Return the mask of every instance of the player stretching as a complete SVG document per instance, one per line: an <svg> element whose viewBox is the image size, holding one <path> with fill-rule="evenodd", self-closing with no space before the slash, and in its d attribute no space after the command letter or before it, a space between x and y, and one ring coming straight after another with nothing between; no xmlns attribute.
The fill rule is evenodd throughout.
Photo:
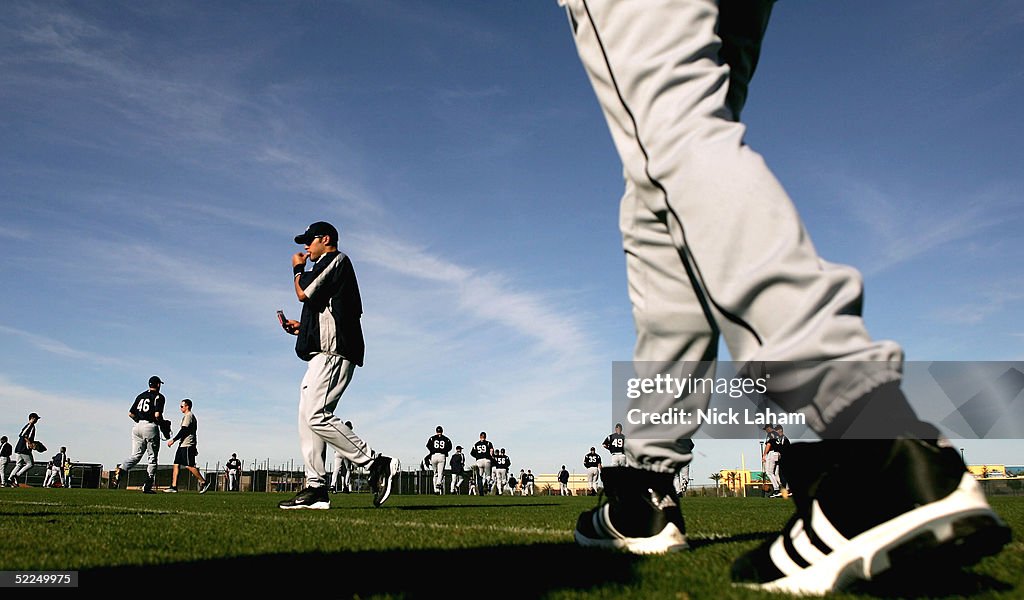
<svg viewBox="0 0 1024 600"><path fill-rule="evenodd" d="M352 379L356 366L362 366L365 348L360 321L363 310L358 285L351 260L338 250L338 230L327 222L315 222L293 240L305 246L305 250L292 255L294 292L302 305L300 321L288 320L282 324L287 332L297 336L295 351L309 365L301 384L298 417L300 447L304 458L306 478L305 486L294 498L278 503L281 509L328 509L330 505L326 477L325 457L328 444L355 465L368 467L374 506L380 507L391 495L392 481L400 466L398 460L375 452L335 414L342 396ZM308 259L314 264L310 271L304 270Z"/></svg>

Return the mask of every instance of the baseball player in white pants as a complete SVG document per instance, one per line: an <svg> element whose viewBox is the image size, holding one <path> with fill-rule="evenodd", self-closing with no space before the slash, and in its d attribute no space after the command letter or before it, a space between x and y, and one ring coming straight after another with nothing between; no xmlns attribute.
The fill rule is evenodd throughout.
<svg viewBox="0 0 1024 600"><path fill-rule="evenodd" d="M733 580L777 591L823 594L849 583L848 570L827 568L836 561L889 564L884 541L933 533L939 540L982 533L994 541L982 551L991 555L1009 540L1009 531L974 488L954 450L937 445L938 430L919 420L900 390L902 352L897 343L871 340L861 318L862 284L857 270L821 259L788 196L761 157L744 142L745 127L739 120L773 4L770 0L559 0L565 7L578 53L598 99L623 166L625 189L619 211L637 339L633 357L638 376L713 377L720 335L733 360L746 366L745 377L758 378L758 367L772 362L767 394L787 412L802 410L823 443L790 446L786 469L817 471L818 460L832 465L806 493L832 489L856 491L863 470L885 471L893 482L907 481L924 472L936 474L909 503L888 497L893 506L856 515L824 493L797 507L797 524L736 562ZM615 490L606 504L580 515L575 533L578 544L649 552L684 549L685 529L672 486L672 476L693 457L679 442L690 437L697 425L681 419L678 424L642 423L629 431L625 449L631 466L606 468L604 485ZM820 509L817 525L835 519L859 538L834 537L828 555L789 538L816 525L805 507ZM653 414L672 408L691 412L707 407L708 395L690 394L683 397L641 395L628 406ZM957 518L963 530L954 533L943 522ZM871 437L874 444L829 443ZM979 520L960 519L965 514L985 515Z"/></svg>
<svg viewBox="0 0 1024 600"><path fill-rule="evenodd" d="M435 429L435 435L427 439L426 446L429 453L429 466L434 471L433 485L435 493L440 495L444 493L444 471L448 456L452 449L452 443L450 439L443 434L443 427L439 424Z"/></svg>
<svg viewBox="0 0 1024 600"><path fill-rule="evenodd" d="M300 321L280 319L285 331L297 337L295 353L308 364L301 384L298 417L299 441L305 464L306 485L293 499L279 502L281 509L328 509L330 505L327 486L325 461L327 444L357 466L369 467L374 506L381 506L391 494L392 480L400 468L399 460L375 452L335 414L343 394L352 379L356 367L363 364L365 349L360 321L362 313L361 296L351 260L338 250L338 230L328 222L315 222L293 240L306 248L292 256L294 293L303 306ZM314 262L311 271L305 270L307 260Z"/></svg>

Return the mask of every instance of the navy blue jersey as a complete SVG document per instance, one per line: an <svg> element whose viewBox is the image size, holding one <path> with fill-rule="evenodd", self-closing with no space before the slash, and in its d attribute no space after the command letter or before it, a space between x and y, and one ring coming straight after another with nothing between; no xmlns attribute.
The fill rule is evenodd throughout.
<svg viewBox="0 0 1024 600"><path fill-rule="evenodd" d="M450 463L450 468L452 473L459 474L463 472L465 461L465 455L459 452L458 452L451 456Z"/></svg>
<svg viewBox="0 0 1024 600"><path fill-rule="evenodd" d="M236 458L232 458L227 461L226 466L227 470L237 470L241 468L241 461Z"/></svg>
<svg viewBox="0 0 1024 600"><path fill-rule="evenodd" d="M508 469L511 464L510 458L506 455L498 455L493 458L496 468L501 469Z"/></svg>
<svg viewBox="0 0 1024 600"><path fill-rule="evenodd" d="M613 433L606 437L602 445L612 454L624 454L624 449L625 438L624 434L618 433Z"/></svg>
<svg viewBox="0 0 1024 600"><path fill-rule="evenodd" d="M471 452L471 456L476 459L486 458L490 459L492 457L493 445L489 440L481 440L475 443Z"/></svg>
<svg viewBox="0 0 1024 600"><path fill-rule="evenodd" d="M303 272L298 279L299 285L308 299L303 303L295 349L298 356L307 361L319 352L337 354L358 366L363 366L365 349L360 320L362 313L361 297L353 267L349 257L339 252L327 252L315 262L312 270Z"/></svg>
<svg viewBox="0 0 1024 600"><path fill-rule="evenodd" d="M3 442L0 446L0 457L9 458L12 454L13 449L9 442Z"/></svg>
<svg viewBox="0 0 1024 600"><path fill-rule="evenodd" d="M157 421L157 414L163 415L165 401L165 397L160 392L152 390L147 390L136 397L129 411L137 420L155 422Z"/></svg>
<svg viewBox="0 0 1024 600"><path fill-rule="evenodd" d="M426 445L427 449L432 453L440 453L446 456L449 454L453 446L451 440L442 434L436 434L428 439Z"/></svg>
<svg viewBox="0 0 1024 600"><path fill-rule="evenodd" d="M584 468L590 468L597 467L601 466L601 459L599 455L595 452L591 452L584 456Z"/></svg>
<svg viewBox="0 0 1024 600"><path fill-rule="evenodd" d="M570 476L569 472L563 469L559 472L558 477L559 482L565 484L569 483Z"/></svg>
<svg viewBox="0 0 1024 600"><path fill-rule="evenodd" d="M26 442L26 438L30 441L34 441L35 437L35 425L29 421L23 428L19 434L19 437L14 451L19 454L30 454L31 450Z"/></svg>

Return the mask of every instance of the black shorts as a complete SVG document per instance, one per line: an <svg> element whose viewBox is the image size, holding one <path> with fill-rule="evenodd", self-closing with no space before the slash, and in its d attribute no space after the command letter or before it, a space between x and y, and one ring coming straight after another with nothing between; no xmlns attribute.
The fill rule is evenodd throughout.
<svg viewBox="0 0 1024 600"><path fill-rule="evenodd" d="M178 446L175 456L174 463L175 464L188 467L195 467L195 459L197 454L195 445L186 447Z"/></svg>

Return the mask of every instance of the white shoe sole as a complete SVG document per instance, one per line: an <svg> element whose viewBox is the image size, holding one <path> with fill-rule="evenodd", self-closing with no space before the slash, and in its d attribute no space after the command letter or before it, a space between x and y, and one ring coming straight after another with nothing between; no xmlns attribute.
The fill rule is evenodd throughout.
<svg viewBox="0 0 1024 600"><path fill-rule="evenodd" d="M397 458L391 457L390 472L383 483L384 491L379 502L374 503L378 507L384 504L390 496L392 488L392 483L393 477L400 471L400 462Z"/></svg>
<svg viewBox="0 0 1024 600"><path fill-rule="evenodd" d="M811 519L817 535L834 550L827 555L822 555L809 543L806 532L791 530L790 536L795 546L808 555L821 557L805 569L794 563L787 553L781 535L771 547L770 554L777 568L788 575L774 581L762 584L737 584L747 587L793 594L821 595L835 591L856 580L869 580L892 567L891 554L910 550L916 537L929 536L929 545L938 546L957 538L956 525L980 518L1002 526L1002 522L989 506L981 489L971 474L965 473L957 489L943 499L916 508L871 529L847 541L834 529L815 502Z"/></svg>
<svg viewBox="0 0 1024 600"><path fill-rule="evenodd" d="M673 523L668 523L664 529L655 536L638 538L624 536L614 531L608 532L611 537L593 538L586 537L577 530L574 533L575 540L580 546L619 550L623 550L635 554L649 555L681 551L689 548L686 538ZM594 526L596 531L608 531L608 527L601 523L601 516L608 520L608 505L604 504L601 511L594 513Z"/></svg>
<svg viewBox="0 0 1024 600"><path fill-rule="evenodd" d="M320 501L309 505L281 506L278 507L285 510L305 509L326 510L330 508L330 501Z"/></svg>

